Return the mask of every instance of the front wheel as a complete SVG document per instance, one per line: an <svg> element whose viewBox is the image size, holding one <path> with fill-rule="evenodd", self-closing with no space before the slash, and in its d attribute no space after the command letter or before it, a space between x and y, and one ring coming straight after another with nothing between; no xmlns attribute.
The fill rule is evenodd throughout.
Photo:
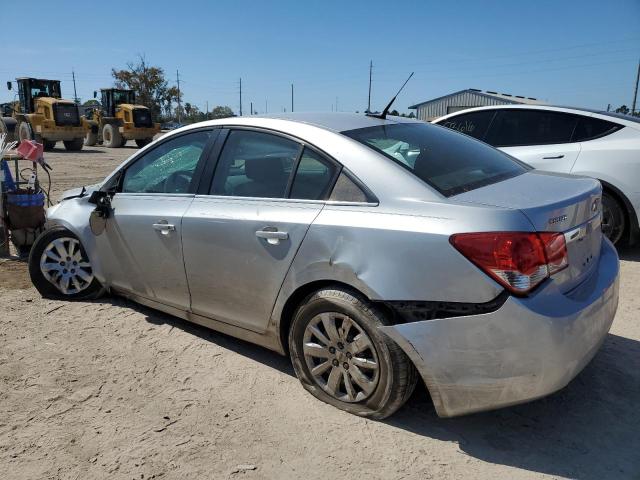
<svg viewBox="0 0 640 480"><path fill-rule="evenodd" d="M32 282L40 294L45 298L68 299L91 299L96 298L103 292L103 288L93 274L93 269L85 250L77 237L64 227L56 227L46 231L39 236L32 247L29 259L29 271Z"/></svg>
<svg viewBox="0 0 640 480"><path fill-rule="evenodd" d="M21 121L18 127L18 133L19 141L22 142L28 140L34 140L34 135L33 130L30 124L25 121Z"/></svg>
<svg viewBox="0 0 640 480"><path fill-rule="evenodd" d="M609 194L605 192L602 196L602 231L609 239L613 244L617 244L621 240L626 228L626 217L623 207L619 201Z"/></svg>
<svg viewBox="0 0 640 480"><path fill-rule="evenodd" d="M105 124L103 130L103 146L111 148L120 148L122 145L123 139L119 131L118 127L111 124Z"/></svg>
<svg viewBox="0 0 640 480"><path fill-rule="evenodd" d="M402 406L411 395L417 382L417 373L414 366L398 345L379 331L378 327L389 324L385 314L359 295L340 289L325 289L316 292L307 298L295 313L289 336L290 353L295 372L305 389L319 399L336 407L360 416L376 419L386 418Z"/></svg>
<svg viewBox="0 0 640 480"><path fill-rule="evenodd" d="M81 151L83 147L84 143L84 139L83 137L79 137L72 140L67 141L63 141L64 147L65 145L66 150L71 151Z"/></svg>
<svg viewBox="0 0 640 480"><path fill-rule="evenodd" d="M142 139L136 139L135 142L138 147L141 148L149 144L154 139L150 138L146 138Z"/></svg>

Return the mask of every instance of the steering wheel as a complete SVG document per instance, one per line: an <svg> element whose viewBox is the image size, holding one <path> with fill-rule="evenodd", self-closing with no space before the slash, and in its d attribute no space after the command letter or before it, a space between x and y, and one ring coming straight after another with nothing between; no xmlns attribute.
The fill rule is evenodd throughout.
<svg viewBox="0 0 640 480"><path fill-rule="evenodd" d="M190 172L180 171L176 171L167 178L164 183L164 193L187 193L192 180Z"/></svg>

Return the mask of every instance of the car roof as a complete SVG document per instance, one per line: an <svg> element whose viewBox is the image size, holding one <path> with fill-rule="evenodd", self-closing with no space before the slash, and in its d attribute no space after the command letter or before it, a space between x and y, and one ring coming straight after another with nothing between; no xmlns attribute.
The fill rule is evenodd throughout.
<svg viewBox="0 0 640 480"><path fill-rule="evenodd" d="M544 110L578 114L585 116L598 118L631 127L635 129L640 129L640 119L634 117L617 114L610 112L596 110L578 107L556 106L548 105L525 105L521 104L517 105L498 105L475 107L457 111L443 116L433 120L432 123L437 123L442 120L460 115L464 113L475 111L503 109L532 110Z"/></svg>
<svg viewBox="0 0 640 480"><path fill-rule="evenodd" d="M388 116L384 119L357 113L333 112L297 112L289 113L230 117L196 123L185 126L181 130L211 125L222 125L267 126L273 121L277 121L271 125L275 126L283 121L309 125L326 130L338 133L362 128L407 123L425 124L425 122L404 117Z"/></svg>

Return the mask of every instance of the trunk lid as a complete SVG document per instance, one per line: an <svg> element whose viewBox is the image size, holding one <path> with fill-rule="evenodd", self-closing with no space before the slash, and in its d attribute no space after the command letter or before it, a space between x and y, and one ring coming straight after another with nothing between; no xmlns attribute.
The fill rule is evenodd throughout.
<svg viewBox="0 0 640 480"><path fill-rule="evenodd" d="M533 170L513 178L454 196L449 199L459 202L487 205L520 210L530 221L537 232L561 232L565 234L569 264L567 268L553 275L554 280L564 291L568 291L583 281L598 263L602 239L601 224L601 184L596 180L591 178Z"/></svg>

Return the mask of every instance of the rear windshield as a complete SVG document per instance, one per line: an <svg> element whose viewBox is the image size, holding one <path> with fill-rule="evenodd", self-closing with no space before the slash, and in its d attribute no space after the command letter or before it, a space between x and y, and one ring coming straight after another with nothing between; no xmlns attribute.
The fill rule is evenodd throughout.
<svg viewBox="0 0 640 480"><path fill-rule="evenodd" d="M371 127L341 132L345 135L358 141L379 152L408 170L447 197L468 191L522 174L531 168L507 155L475 139L445 128L426 124L409 123Z"/></svg>

